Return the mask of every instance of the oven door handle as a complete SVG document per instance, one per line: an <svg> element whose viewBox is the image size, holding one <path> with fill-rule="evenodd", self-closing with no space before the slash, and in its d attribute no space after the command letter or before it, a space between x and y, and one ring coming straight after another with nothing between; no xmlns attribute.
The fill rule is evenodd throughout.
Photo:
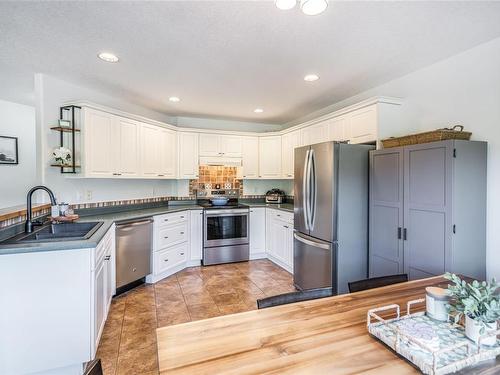
<svg viewBox="0 0 500 375"><path fill-rule="evenodd" d="M243 214L246 215L250 214L248 209L227 209L225 210L214 210L204 211L205 216L209 217L210 216L232 216L239 215Z"/></svg>

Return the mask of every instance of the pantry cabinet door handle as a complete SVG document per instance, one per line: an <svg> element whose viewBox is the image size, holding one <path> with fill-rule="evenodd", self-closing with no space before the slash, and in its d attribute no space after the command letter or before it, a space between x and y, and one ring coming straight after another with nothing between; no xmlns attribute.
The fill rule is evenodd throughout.
<svg viewBox="0 0 500 375"><path fill-rule="evenodd" d="M397 232L397 238L400 239L402 238L402 228L400 227L398 227Z"/></svg>
<svg viewBox="0 0 500 375"><path fill-rule="evenodd" d="M164 219L165 222L169 221L169 219Z"/></svg>
<svg viewBox="0 0 500 375"><path fill-rule="evenodd" d="M164 259L164 262L168 262L169 259L167 258L168 259Z"/></svg>
<svg viewBox="0 0 500 375"><path fill-rule="evenodd" d="M184 235L184 232L180 232L181 235Z"/></svg>
<svg viewBox="0 0 500 375"><path fill-rule="evenodd" d="M181 253L180 254L180 255L184 255L186 253L183 252Z"/></svg>
<svg viewBox="0 0 500 375"><path fill-rule="evenodd" d="M283 227L288 229L289 227L285 225Z"/></svg>
<svg viewBox="0 0 500 375"><path fill-rule="evenodd" d="M166 236L165 235L164 239L168 239L170 237Z"/></svg>
<svg viewBox="0 0 500 375"><path fill-rule="evenodd" d="M404 228L403 231L403 240L406 241L407 239L407 228Z"/></svg>

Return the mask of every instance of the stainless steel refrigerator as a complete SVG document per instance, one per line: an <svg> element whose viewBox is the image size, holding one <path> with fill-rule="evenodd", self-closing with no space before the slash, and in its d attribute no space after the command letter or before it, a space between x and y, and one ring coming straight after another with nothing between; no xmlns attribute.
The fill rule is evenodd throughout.
<svg viewBox="0 0 500 375"><path fill-rule="evenodd" d="M300 290L327 287L332 287L334 294L348 293L348 282L367 278L368 252L368 195L369 151L376 147L368 145L353 145L335 142L325 142L295 149L294 160L295 177L294 187L294 284Z"/></svg>

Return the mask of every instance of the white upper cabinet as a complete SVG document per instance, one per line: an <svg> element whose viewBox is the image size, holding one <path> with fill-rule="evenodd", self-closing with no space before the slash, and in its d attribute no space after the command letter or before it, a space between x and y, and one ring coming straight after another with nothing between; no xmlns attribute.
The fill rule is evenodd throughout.
<svg viewBox="0 0 500 375"><path fill-rule="evenodd" d="M158 177L165 178L177 178L177 132L172 130L160 128L159 141L159 159L160 157L159 166L159 172ZM146 143L143 147L147 147Z"/></svg>
<svg viewBox="0 0 500 375"><path fill-rule="evenodd" d="M113 176L132 177L136 177L140 176L139 150L140 132L140 125L135 121L119 117L114 115L113 128L113 145L111 157L115 156L113 171Z"/></svg>
<svg viewBox="0 0 500 375"><path fill-rule="evenodd" d="M114 169L113 162L115 159L109 156L113 149L113 128L114 116L108 113L85 108L84 113L84 168L86 177L113 177Z"/></svg>
<svg viewBox="0 0 500 375"><path fill-rule="evenodd" d="M266 137L259 137L259 178L266 179L277 179L281 178L281 136L268 136Z"/></svg>
<svg viewBox="0 0 500 375"><path fill-rule="evenodd" d="M328 137L330 141L344 141L348 140L348 135L346 134L348 129L347 127L348 123L347 116L339 116L330 120L328 126Z"/></svg>
<svg viewBox="0 0 500 375"><path fill-rule="evenodd" d="M178 149L179 171L178 175L179 179L194 179L198 178L199 168L199 137L198 133L188 132L178 132Z"/></svg>
<svg viewBox="0 0 500 375"><path fill-rule="evenodd" d="M95 109L91 106L83 105L82 143L81 154L83 176L94 178L148 178L163 179L167 178L194 179L198 178L199 168L199 157L241 158L243 167L238 168L238 178L249 179L294 179L294 151L296 147L330 141L346 141L350 143L374 143L385 138L409 134L417 130L409 121L402 121L401 106L402 102L397 98L377 97L360 102L298 126L292 131L287 130L266 135L257 133L249 134L224 134L220 131L198 130L178 131L167 124L144 120L133 115L126 117L110 109Z"/></svg>
<svg viewBox="0 0 500 375"><path fill-rule="evenodd" d="M219 145L219 140L220 136L217 134L209 134L203 133L199 135L199 156L221 156L221 153Z"/></svg>
<svg viewBox="0 0 500 375"><path fill-rule="evenodd" d="M328 121L324 121L319 123L311 125L307 127L302 129L302 145L309 145L328 141Z"/></svg>
<svg viewBox="0 0 500 375"><path fill-rule="evenodd" d="M199 155L203 157L223 156L226 157L242 157L242 140L240 136L227 135L213 134L202 133L199 137Z"/></svg>
<svg viewBox="0 0 500 375"><path fill-rule="evenodd" d="M242 137L242 170L241 177L244 179L255 179L259 178L259 137Z"/></svg>
<svg viewBox="0 0 500 375"><path fill-rule="evenodd" d="M299 130L297 130L292 132L284 134L282 137L282 177L288 179L294 177L294 149L301 146L301 134Z"/></svg>
<svg viewBox="0 0 500 375"><path fill-rule="evenodd" d="M157 126L146 124L141 124L141 163L142 175L145 177L159 177L161 169L160 156L161 134L161 129Z"/></svg>
<svg viewBox="0 0 500 375"><path fill-rule="evenodd" d="M226 135L221 135L219 138L219 148L222 156L227 157L242 157L242 139L240 136Z"/></svg>
<svg viewBox="0 0 500 375"><path fill-rule="evenodd" d="M372 105L347 114L349 133L350 144L371 142L377 140L377 105Z"/></svg>

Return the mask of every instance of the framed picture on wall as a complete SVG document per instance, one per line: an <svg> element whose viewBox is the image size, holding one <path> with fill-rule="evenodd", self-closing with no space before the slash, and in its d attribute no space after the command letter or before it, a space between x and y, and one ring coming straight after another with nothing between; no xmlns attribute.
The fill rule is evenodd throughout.
<svg viewBox="0 0 500 375"><path fill-rule="evenodd" d="M0 136L0 164L18 164L18 137Z"/></svg>

